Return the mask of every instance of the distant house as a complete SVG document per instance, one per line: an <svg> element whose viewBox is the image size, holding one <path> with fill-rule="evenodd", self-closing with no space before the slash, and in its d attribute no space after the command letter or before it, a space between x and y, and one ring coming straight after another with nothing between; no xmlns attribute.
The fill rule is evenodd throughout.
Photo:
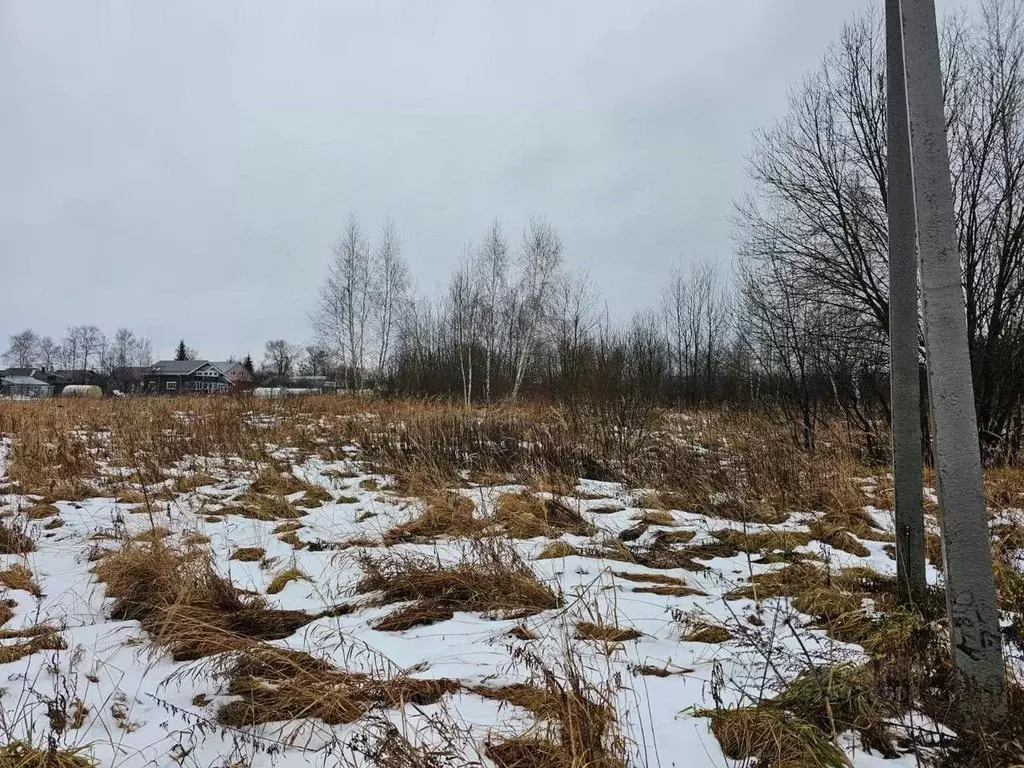
<svg viewBox="0 0 1024 768"><path fill-rule="evenodd" d="M253 389L255 385L255 380L253 376L245 367L242 363L235 361L211 361L211 365L221 371L228 382L232 391L247 391Z"/></svg>
<svg viewBox="0 0 1024 768"><path fill-rule="evenodd" d="M19 398L48 398L54 395L54 384L26 375L1 375L0 380L0 396Z"/></svg>
<svg viewBox="0 0 1024 768"><path fill-rule="evenodd" d="M143 391L150 393L165 394L188 393L225 393L250 389L253 385L252 377L241 363L198 360L189 361L160 361L147 369L143 375Z"/></svg>

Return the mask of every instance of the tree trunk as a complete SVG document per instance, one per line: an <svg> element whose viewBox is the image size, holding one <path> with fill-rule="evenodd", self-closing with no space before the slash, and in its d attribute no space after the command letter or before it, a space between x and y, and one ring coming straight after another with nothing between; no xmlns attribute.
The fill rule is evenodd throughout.
<svg viewBox="0 0 1024 768"><path fill-rule="evenodd" d="M970 364L965 306L956 236L934 0L902 0L906 78L911 130L912 160L919 229L921 281L936 461L941 508L940 512L953 662L961 692L968 695L963 704L963 712L996 721L1005 715L1005 677L985 500L982 484L978 434Z"/></svg>
<svg viewBox="0 0 1024 768"><path fill-rule="evenodd" d="M889 234L889 292L892 447L895 502L897 573L901 599L908 605L920 604L926 588L925 569L919 376L917 232L905 81L902 22L900 15L900 0L886 0L888 150L887 199Z"/></svg>

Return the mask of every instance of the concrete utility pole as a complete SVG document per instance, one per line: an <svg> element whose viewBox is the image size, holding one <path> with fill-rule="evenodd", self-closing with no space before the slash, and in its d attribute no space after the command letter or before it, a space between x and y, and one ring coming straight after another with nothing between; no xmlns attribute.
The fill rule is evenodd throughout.
<svg viewBox="0 0 1024 768"><path fill-rule="evenodd" d="M1005 676L980 456L961 271L956 236L948 148L946 141L942 81L934 0L902 0L906 85L910 119L913 173L919 231L921 285L931 407L934 423L934 441L941 509L942 539L953 662L962 694L967 695L964 712L994 721L1005 715Z"/></svg>
<svg viewBox="0 0 1024 768"><path fill-rule="evenodd" d="M906 86L900 0L886 0L888 158L887 197L889 240L889 316L893 466L895 500L897 572L901 600L908 605L920 604L926 588L920 407L917 242L917 232Z"/></svg>

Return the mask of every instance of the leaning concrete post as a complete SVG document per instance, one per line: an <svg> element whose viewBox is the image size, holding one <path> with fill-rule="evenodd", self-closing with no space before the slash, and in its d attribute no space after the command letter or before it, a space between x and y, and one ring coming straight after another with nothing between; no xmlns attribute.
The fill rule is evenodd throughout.
<svg viewBox="0 0 1024 768"><path fill-rule="evenodd" d="M895 501L897 572L901 599L906 604L919 604L925 592L925 565L919 377L917 235L906 90L900 0L886 0L888 158L887 191L889 246L889 319L893 468Z"/></svg>
<svg viewBox="0 0 1024 768"><path fill-rule="evenodd" d="M945 573L953 661L962 690L981 699L968 702L972 714L998 719L1005 712L1004 667L981 466L969 352L964 296L956 237L934 0L902 0L906 85L910 117L913 173L919 232L921 285L936 464L938 473Z"/></svg>

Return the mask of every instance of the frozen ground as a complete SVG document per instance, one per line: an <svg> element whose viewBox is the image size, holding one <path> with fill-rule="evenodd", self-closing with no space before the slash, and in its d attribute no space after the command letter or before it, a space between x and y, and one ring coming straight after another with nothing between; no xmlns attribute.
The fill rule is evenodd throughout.
<svg viewBox="0 0 1024 768"><path fill-rule="evenodd" d="M249 477L222 464L208 467L216 483L157 502L150 515L110 497L56 503L63 526L52 527L52 518L24 523L20 512L34 501L19 495L0 496L4 516L27 526L38 548L28 555L3 555L1 566L27 562L41 588L41 596L9 589L14 614L3 629L14 630L48 624L60 628L68 649L39 651L3 666L3 725L8 737L41 742L47 731L47 709L54 701L81 702L81 726L63 731L63 745L82 748L104 766L322 765L361 764L359 736L372 726L366 720L336 727L305 719L234 730L216 723L217 708L229 700L224 681L211 674L210 660L177 663L155 651L137 622L110 620L110 602L92 572L94 550L145 532L154 524L171 530L172 541L207 536L217 568L239 588L265 594L274 575L291 566L308 576L267 597L271 606L320 613L340 604L357 606L345 615L316 619L276 645L307 651L346 670L459 680L464 689L435 704L380 711L416 744L438 738L433 725L443 721L459 732L464 756L490 766L481 746L493 734L522 732L531 722L525 711L474 694L468 689L527 680L531 674L520 652L526 648L556 666L570 645L589 677L613 689L619 718L629 742L632 766L729 766L699 708L743 704L800 668L800 659L859 659L859 648L835 642L793 612L784 598L761 602L722 597L754 575L780 567L755 563L747 553L703 560L706 570L657 570L594 556L535 559L551 539L510 540L539 578L564 597L564 606L521 619L460 612L447 621L396 632L377 631L371 626L395 606L372 606L352 589L361 574L357 559L394 526L417 516L422 504L387 490L389 478L365 474L355 462L309 459L291 468L295 475L329 492L331 500L302 516L297 543L273 534L281 520L261 521L230 513L232 501L245 491ZM636 525L641 495L634 489L587 481L566 501L598 529L594 537L564 535L561 539L582 550L613 540ZM712 540L709 532L740 525L672 509L672 525L652 525L629 545L642 546L663 531L693 531L693 545ZM882 542L864 541L870 555L858 557L814 541L802 548L835 566L866 565L884 574L895 571ZM639 630L640 638L613 643L572 640L575 626L583 621ZM456 538L393 545L445 561L457 560L470 543ZM732 639L719 643L682 641L683 625L696 617L729 628ZM622 576L673 576L700 593L683 596L637 591L655 584ZM889 761L864 751L850 734L841 737L854 766L916 764L913 755ZM488 516L498 495L518 487L459 489L475 503L478 516ZM262 563L228 560L239 547L260 547L266 552ZM799 515L771 530L806 530ZM508 632L524 624L538 639L517 639ZM877 523L891 530L890 514L873 510Z"/></svg>

